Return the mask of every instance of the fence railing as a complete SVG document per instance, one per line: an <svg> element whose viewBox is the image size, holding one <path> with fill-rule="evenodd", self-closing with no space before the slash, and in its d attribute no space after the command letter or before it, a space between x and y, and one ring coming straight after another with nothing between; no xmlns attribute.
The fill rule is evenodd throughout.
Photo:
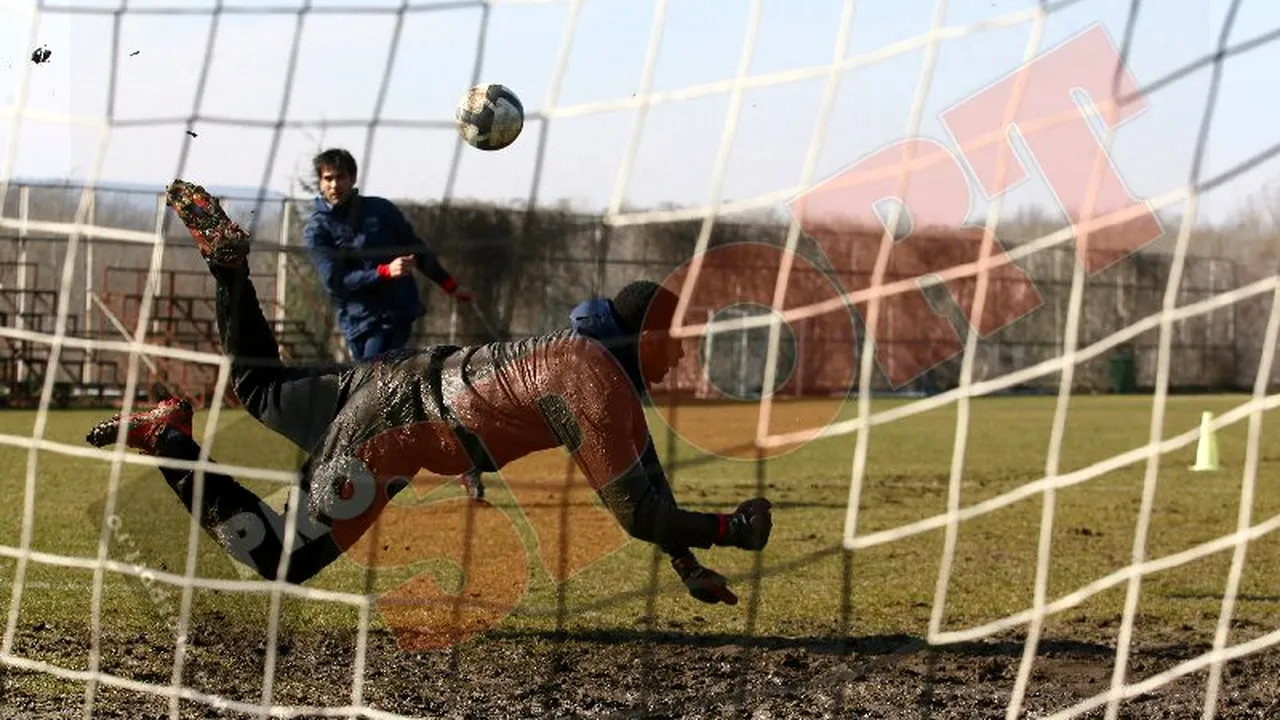
<svg viewBox="0 0 1280 720"><path fill-rule="evenodd" d="M484 206L442 208L408 205L405 212L451 271L478 292L478 316L452 308L441 293L422 282L429 313L417 324L413 342L468 344L535 334L564 326L572 304L591 294L609 294L634 279L645 278L680 285L687 272L698 222L612 228L595 216L551 210L534 213ZM158 232L166 247L159 253L151 242L84 234L76 257L67 257L67 235L47 230L0 233L0 311L9 327L50 326L64 295L75 333L87 338L119 340L134 333L142 302L153 304L148 339L217 353L210 278L183 229L166 220L160 193L97 190L86 218L96 227ZM250 270L260 298L297 360L345 358L332 309L298 238L306 215L294 206L305 199L247 195L227 199L223 204L256 232ZM931 392L957 383L965 326L964 301L939 287L910 288L882 303L876 337L876 390ZM716 224L686 323L698 323L758 311L772 303L785 224L723 220ZM1076 259L1070 247L1055 247L1022 257L1016 262L1038 300L1033 309L978 342L974 381L997 378L1061 355L1070 303L1071 274ZM1269 301L1252 297L1174 323L1174 388L1223 389L1250 387ZM857 386L866 305L845 306L786 325L774 393L785 396L842 394ZM1083 348L1161 311L1171 263L1167 255L1140 253L1089 279L1080 307L1079 346ZM762 394L768 328L702 336L664 389L700 397ZM785 310L869 287L870 268L850 266L857 253L835 259L804 242L787 283ZM77 188L14 186L1 206L5 215L34 223L66 223L75 218ZM1183 268L1179 305L1204 301L1242 285L1239 263L1221 258L1188 257ZM32 345L0 337L1 385L27 383L40 359ZM123 358L90 350L67 382L95 385L119 381ZM1134 381L1139 388L1154 385L1157 336L1154 330L1130 339L1121 350L1132 355ZM1075 390L1106 391L1114 378L1114 352L1078 365ZM198 372L158 366L144 371L147 386L180 376L187 384L207 382ZM1018 384L1018 391L1056 388L1056 372ZM992 279L987 298L1009 298L1008 279ZM73 263L73 283L62 286L62 267ZM916 279L897 269L884 280Z"/></svg>

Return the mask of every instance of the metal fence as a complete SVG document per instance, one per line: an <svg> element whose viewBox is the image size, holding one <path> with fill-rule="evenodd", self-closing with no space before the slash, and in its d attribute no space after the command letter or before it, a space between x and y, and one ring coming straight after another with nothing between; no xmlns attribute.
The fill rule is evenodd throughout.
<svg viewBox="0 0 1280 720"><path fill-rule="evenodd" d="M212 322L211 284L183 228L166 214L158 192L14 186L3 201L6 227L0 247L0 302L6 328L50 331L58 302L66 302L71 335L120 341L136 335L144 303L153 317L140 337L217 352L208 334L183 331L184 316L197 326ZM404 206L409 217L453 272L478 292L477 312L459 308L423 281L428 312L415 329L414 343L470 343L547 332L565 324L569 307L592 293L610 294L636 278L665 281L677 289L688 275L700 221L613 227L594 216L564 211L456 205L448 208ZM316 280L299 237L309 198L231 196L224 203L256 236L251 274L271 318L314 340L299 361L344 354L326 295ZM924 282L882 302L874 390L943 390L957 383L965 328L963 282L948 290ZM727 219L716 222L685 322L696 323L769 313L778 280L786 223ZM1171 385L1177 390L1251 388L1271 299L1267 292L1173 322ZM1034 308L978 342L973 381L997 379L1063 356L1075 252L1064 244L1016 260L1039 301ZM857 387L866 306L834 303L829 311L791 322L782 331L774 392L784 395L839 395ZM1078 346L1084 348L1160 313L1172 263L1170 256L1142 251L1088 279L1081 295ZM700 397L754 397L762 393L769 328L759 327L704 335L665 388ZM871 268L864 262L834 257L804 237L786 283L784 310L837 300L842 292L868 288ZM1155 326L1076 366L1074 390L1085 392L1108 390L1117 349L1132 354L1138 387L1154 386L1159 332ZM1187 257L1178 294L1180 308L1218 296L1245 283L1239 263L1221 258ZM32 346L6 334L0 346L9 384L26 379L18 355ZM68 383L111 384L100 361L60 370ZM1060 375L1048 370L1007 389L1042 391L1056 388ZM906 261L889 270L886 281L929 279ZM1006 276L993 276L988 295L997 304L1013 296ZM72 232L79 233L76 254L67 256ZM166 240L159 250L151 239L159 228ZM148 366L146 383L164 372ZM66 263L71 263L71 283L62 282Z"/></svg>

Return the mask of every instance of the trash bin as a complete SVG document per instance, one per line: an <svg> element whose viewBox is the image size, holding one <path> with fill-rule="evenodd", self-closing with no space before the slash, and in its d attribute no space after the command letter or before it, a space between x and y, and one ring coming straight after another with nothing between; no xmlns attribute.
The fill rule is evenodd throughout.
<svg viewBox="0 0 1280 720"><path fill-rule="evenodd" d="M1110 357L1110 389L1113 394L1130 394L1136 392L1136 362L1132 351L1126 348L1118 350Z"/></svg>

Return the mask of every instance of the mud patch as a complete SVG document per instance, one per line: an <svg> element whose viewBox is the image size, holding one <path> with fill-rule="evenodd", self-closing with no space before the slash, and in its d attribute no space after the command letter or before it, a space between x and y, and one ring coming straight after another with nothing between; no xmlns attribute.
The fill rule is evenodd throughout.
<svg viewBox="0 0 1280 720"><path fill-rule="evenodd" d="M877 636L841 640L826 637L746 638L637 630L570 635L497 633L453 650L417 653L401 651L388 633L370 632L364 648L364 680L358 695L373 709L410 717L453 718L491 717L800 718L1003 718L1021 661L1022 646L1014 640L932 648L911 636ZM285 630L279 635L271 703L293 708L293 717L319 717L317 709L350 706L358 654L356 633ZM182 686L230 701L256 704L263 699L267 646L260 634L237 630L226 619L197 622L183 660ZM1042 717L1069 708L1109 688L1115 653L1103 644L1044 641L1026 691L1025 717ZM1280 718L1280 651L1273 650L1230 662L1224 671L1218 714L1220 718ZM0 710L9 718L79 717L85 702L85 683L12 667L6 673ZM169 687L176 657L170 632L103 634L100 670L132 681ZM1199 717L1208 673L1199 671L1125 703L1120 710L1128 718ZM46 626L21 633L15 652L74 670L88 670L89 634ZM142 691L103 684L95 693L94 718L167 717L170 699ZM1133 650L1129 679L1140 679L1202 654L1208 648L1172 642ZM181 718L249 718L248 713L182 699ZM1079 717L1102 717L1100 708Z"/></svg>

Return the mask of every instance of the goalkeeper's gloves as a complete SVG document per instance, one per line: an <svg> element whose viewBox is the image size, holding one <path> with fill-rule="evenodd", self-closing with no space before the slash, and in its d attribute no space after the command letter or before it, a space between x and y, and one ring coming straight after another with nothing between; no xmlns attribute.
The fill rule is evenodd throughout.
<svg viewBox="0 0 1280 720"><path fill-rule="evenodd" d="M736 605L739 599L728 587L727 578L720 574L701 565L691 552L671 558L672 566L686 586L691 596L704 603L713 604L722 602L729 605Z"/></svg>
<svg viewBox="0 0 1280 720"><path fill-rule="evenodd" d="M762 550L767 544L772 527L771 504L766 498L753 498L740 504L734 513L720 516L719 532L715 544L721 546L730 546L755 551Z"/></svg>

